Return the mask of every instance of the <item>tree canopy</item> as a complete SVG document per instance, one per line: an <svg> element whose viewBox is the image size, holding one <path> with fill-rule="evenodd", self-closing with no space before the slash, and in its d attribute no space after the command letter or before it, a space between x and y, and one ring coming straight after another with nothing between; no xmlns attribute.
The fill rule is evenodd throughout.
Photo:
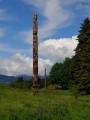
<svg viewBox="0 0 90 120"><path fill-rule="evenodd" d="M55 63L52 67L50 73L49 78L52 84L58 84L62 86L62 89L65 89L69 87L70 82L72 78L72 71L71 73L72 69L72 63L73 65L72 59L68 58L66 58L63 63Z"/></svg>
<svg viewBox="0 0 90 120"><path fill-rule="evenodd" d="M75 50L75 56L73 57L74 59L74 85L76 93L80 93L80 94L84 93L86 94L90 94L90 22L89 18L86 18L83 23L80 28L81 28L79 32L79 34L77 38L78 42L78 44Z"/></svg>

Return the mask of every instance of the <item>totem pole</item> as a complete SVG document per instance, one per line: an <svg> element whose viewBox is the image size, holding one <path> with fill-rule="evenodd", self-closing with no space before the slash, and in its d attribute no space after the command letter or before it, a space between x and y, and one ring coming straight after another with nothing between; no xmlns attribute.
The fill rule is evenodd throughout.
<svg viewBox="0 0 90 120"><path fill-rule="evenodd" d="M44 81L45 79L45 84L44 88L46 89L46 68L45 70L45 74Z"/></svg>
<svg viewBox="0 0 90 120"><path fill-rule="evenodd" d="M38 92L38 38L37 33L38 35L38 28L37 19L37 15L38 14L34 13L33 18L33 91L35 96Z"/></svg>

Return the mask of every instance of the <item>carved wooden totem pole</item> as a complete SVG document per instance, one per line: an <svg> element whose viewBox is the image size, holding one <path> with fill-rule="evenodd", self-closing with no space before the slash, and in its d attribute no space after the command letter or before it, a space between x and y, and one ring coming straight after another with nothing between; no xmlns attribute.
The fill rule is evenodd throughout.
<svg viewBox="0 0 90 120"><path fill-rule="evenodd" d="M45 88L46 90L46 68L45 70L45 77L44 75L45 79L44 77L45 83L44 89Z"/></svg>
<svg viewBox="0 0 90 120"><path fill-rule="evenodd" d="M33 18L33 91L35 96L38 92L38 38L37 33L38 35L38 28L37 19L37 15L38 14L34 13Z"/></svg>

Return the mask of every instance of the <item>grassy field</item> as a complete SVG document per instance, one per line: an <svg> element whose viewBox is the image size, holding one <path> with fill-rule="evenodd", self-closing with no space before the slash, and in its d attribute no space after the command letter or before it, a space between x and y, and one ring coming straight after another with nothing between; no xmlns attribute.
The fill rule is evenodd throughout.
<svg viewBox="0 0 90 120"><path fill-rule="evenodd" d="M39 94L36 96L33 95L32 90L25 91L25 90L14 89L8 86L1 84L0 85L0 120L90 120L90 96L85 96L79 97L79 98L77 102L74 97L69 91L57 90L46 90L48 91L43 90L39 90Z"/></svg>

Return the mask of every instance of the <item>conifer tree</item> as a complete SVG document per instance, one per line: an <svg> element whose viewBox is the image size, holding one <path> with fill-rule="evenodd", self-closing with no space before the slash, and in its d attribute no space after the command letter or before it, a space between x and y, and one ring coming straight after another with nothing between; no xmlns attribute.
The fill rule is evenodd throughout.
<svg viewBox="0 0 90 120"><path fill-rule="evenodd" d="M82 23L80 28L82 29L79 31L79 34L77 38L78 42L78 44L75 50L74 63L74 85L73 87L75 88L75 92L78 94L83 94L81 93L90 94L90 22L89 18L86 18L83 23L83 25Z"/></svg>

